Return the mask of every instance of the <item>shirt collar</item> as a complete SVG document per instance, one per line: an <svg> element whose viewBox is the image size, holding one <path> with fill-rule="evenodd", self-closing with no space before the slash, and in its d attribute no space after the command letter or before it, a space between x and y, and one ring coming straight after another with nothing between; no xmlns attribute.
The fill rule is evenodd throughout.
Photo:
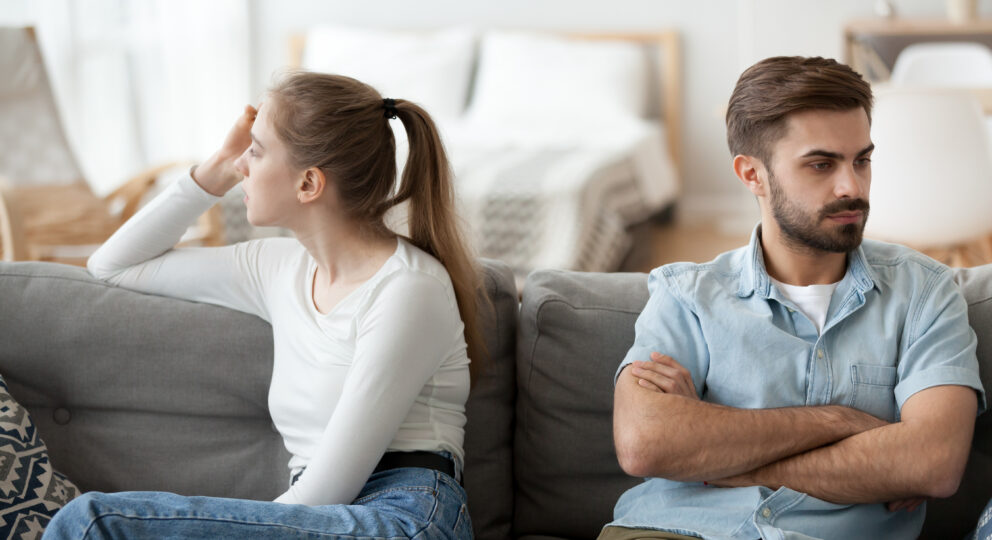
<svg viewBox="0 0 992 540"><path fill-rule="evenodd" d="M749 243L745 251L738 293L738 297L745 297L756 294L763 298L769 298L772 290L772 284L764 264L763 253L761 246L761 224L759 223L752 232ZM853 280L854 287L862 294L867 291L878 287L874 273L868 263L864 252L863 245L859 245L856 249L848 253L848 267L844 278Z"/></svg>

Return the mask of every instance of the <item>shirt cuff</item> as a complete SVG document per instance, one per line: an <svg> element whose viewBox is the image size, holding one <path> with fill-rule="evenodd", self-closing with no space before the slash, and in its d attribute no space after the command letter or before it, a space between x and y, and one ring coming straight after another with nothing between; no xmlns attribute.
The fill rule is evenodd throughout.
<svg viewBox="0 0 992 540"><path fill-rule="evenodd" d="M175 183L180 191L185 195L191 196L207 202L215 203L221 199L222 197L211 194L202 188L193 178L192 173L198 165L193 165L186 174L178 179Z"/></svg>
<svg viewBox="0 0 992 540"><path fill-rule="evenodd" d="M978 397L978 414L982 414L987 408L985 392L978 375L974 370L958 366L939 366L919 371L914 373L897 384L895 388L895 396L897 404L900 410L905 402L910 397L916 393L932 387L944 385L956 385L965 386L976 390Z"/></svg>

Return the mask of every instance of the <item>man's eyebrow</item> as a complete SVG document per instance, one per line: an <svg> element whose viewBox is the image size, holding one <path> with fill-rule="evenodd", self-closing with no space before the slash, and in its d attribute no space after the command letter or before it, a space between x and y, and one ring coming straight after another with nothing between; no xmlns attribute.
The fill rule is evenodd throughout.
<svg viewBox="0 0 992 540"><path fill-rule="evenodd" d="M801 156L802 158L818 156L833 159L842 159L843 155L838 153L820 149L814 149L809 151Z"/></svg>
<svg viewBox="0 0 992 540"><path fill-rule="evenodd" d="M250 132L250 137L254 140L257 145L263 149L264 149L264 145L262 145L258 138L257 138L253 132Z"/></svg>
<svg viewBox="0 0 992 540"><path fill-rule="evenodd" d="M813 149L799 157L805 158L808 157L822 157L840 160L844 158L843 154L820 149ZM857 153L856 156L859 157L871 152L875 147L874 142Z"/></svg>

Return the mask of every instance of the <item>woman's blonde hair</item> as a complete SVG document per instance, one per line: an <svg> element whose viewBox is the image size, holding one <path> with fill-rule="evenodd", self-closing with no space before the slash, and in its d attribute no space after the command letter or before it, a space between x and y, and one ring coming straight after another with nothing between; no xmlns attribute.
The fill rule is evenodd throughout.
<svg viewBox="0 0 992 540"><path fill-rule="evenodd" d="M296 71L285 75L269 92L270 117L277 135L287 146L291 166L300 169L316 167L323 171L335 188L344 211L367 232L374 234L391 234L384 221L386 211L408 200L409 240L419 248L435 257L444 265L452 281L461 318L464 324L471 373L474 381L487 358L484 342L477 324L478 294L481 288L481 275L463 237L456 212L452 175L445 151L434 122L425 110L414 103L401 99L386 101L373 87L346 76ZM388 121L394 114L403 124L409 140L409 154L398 190L394 189L396 178L396 144Z"/></svg>

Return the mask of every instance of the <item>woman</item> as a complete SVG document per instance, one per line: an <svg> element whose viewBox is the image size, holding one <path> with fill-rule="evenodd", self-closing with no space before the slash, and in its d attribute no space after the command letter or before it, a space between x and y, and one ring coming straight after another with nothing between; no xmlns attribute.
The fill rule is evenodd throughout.
<svg viewBox="0 0 992 540"><path fill-rule="evenodd" d="M470 372L485 353L475 322L478 273L457 229L449 167L436 128L425 111L410 101L383 99L374 89L349 77L296 72L274 87L258 111L247 105L219 151L148 204L94 254L87 265L93 275L123 287L221 305L258 315L271 323L274 337L274 363L269 398L270 413L290 453L290 487L272 503L150 493L86 494L60 511L47 529L45 538L272 537L349 537L471 538L464 492L456 480L463 464L464 407L469 391ZM267 239L218 248L172 249L188 226L243 178L248 220L254 225L290 228L296 238ZM396 190L395 144L388 120L400 119L409 138L409 157ZM382 221L387 209L409 200L409 239L395 235Z"/></svg>

